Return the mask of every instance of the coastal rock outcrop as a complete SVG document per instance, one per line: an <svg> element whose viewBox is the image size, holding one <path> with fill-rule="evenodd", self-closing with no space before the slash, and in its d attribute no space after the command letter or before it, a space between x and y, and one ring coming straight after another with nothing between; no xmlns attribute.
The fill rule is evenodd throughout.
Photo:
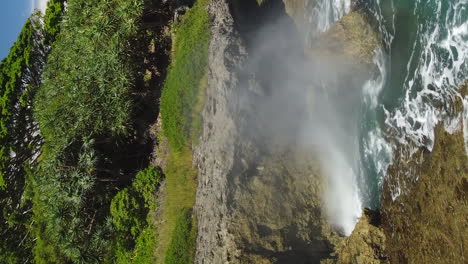
<svg viewBox="0 0 468 264"><path fill-rule="evenodd" d="M197 249L195 263L316 263L330 255L343 238L327 222L322 199L324 184L317 153L297 140L301 119L298 115L302 110L296 107L282 108L282 103L271 99L275 86L293 77L296 73L282 58L303 58L297 61L307 60L298 28L286 11L283 1L265 1L260 6L254 1L249 3L221 0L213 0L208 8L212 18L212 39L210 45L205 108L203 112L203 131L199 145L195 147L194 162L199 169L197 199L195 211L198 223ZM287 92L289 97L304 100L304 94L297 94L292 90ZM255 31L251 23L262 28L262 23L276 26ZM261 98L269 98L277 108L271 109ZM274 119L287 120L279 125ZM341 31L347 31L351 27L342 27Z"/></svg>

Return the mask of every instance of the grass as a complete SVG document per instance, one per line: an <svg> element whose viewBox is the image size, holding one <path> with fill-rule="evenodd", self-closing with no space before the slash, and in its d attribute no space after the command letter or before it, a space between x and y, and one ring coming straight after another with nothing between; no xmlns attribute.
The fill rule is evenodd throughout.
<svg viewBox="0 0 468 264"><path fill-rule="evenodd" d="M175 224L175 228L173 233L171 242L170 242L165 260L165 264L184 264L193 262L193 256L195 245L196 231L194 227L196 226L192 220L191 210L185 207L179 214L176 220Z"/></svg>
<svg viewBox="0 0 468 264"><path fill-rule="evenodd" d="M164 133L167 138L172 149L179 151L190 143L190 136L192 128L194 122L193 113L196 107L200 91L201 83L206 72L206 68L208 61L208 48L210 36L209 26L210 24L209 16L206 7L209 0L199 0L195 4L182 18L181 22L177 23L174 27L174 39L172 63L169 68L161 100L161 113L163 120L163 129Z"/></svg>
<svg viewBox="0 0 468 264"><path fill-rule="evenodd" d="M207 77L205 74L201 79L199 85L199 91L196 99L195 104L191 113L192 116L191 119L192 120L190 132L190 137L192 144L196 144L195 145L199 143L199 136L201 135L202 129L203 120L202 115L202 111L205 104L205 87L207 87Z"/></svg>
<svg viewBox="0 0 468 264"><path fill-rule="evenodd" d="M193 207L195 201L196 187L196 182L197 170L192 165L192 154L189 148L183 151L177 152L170 152L167 161L165 191L165 198L163 204L162 216L161 217L164 221L159 225L158 234L158 243L157 253L158 259L157 263L165 263L166 254L170 244L174 236L178 236L176 230L177 223L180 222L180 216L183 211ZM191 252L195 249L192 248L188 250Z"/></svg>
<svg viewBox="0 0 468 264"><path fill-rule="evenodd" d="M195 251L196 223L191 212L195 202L197 170L192 166L192 144L196 144L202 128L202 119L201 114L204 104L204 91L207 84L206 76L208 60L208 48L210 37L210 22L208 13L206 9L209 0L198 0L192 8L182 17L181 21L174 25L173 34L172 64L169 68L162 95L161 102L162 128L164 136L167 140L170 150L166 158L165 174L166 178L163 198L161 204L161 222L158 227L158 246L156 250L157 263L173 264L191 263Z"/></svg>
<svg viewBox="0 0 468 264"><path fill-rule="evenodd" d="M204 104L204 91L207 84L206 76L208 60L208 49L210 37L210 22L208 13L206 9L209 0L198 0L194 5L173 28L172 64L169 68L162 95L161 102L162 129L170 150L166 158L165 174L166 178L163 198L161 204L161 222L158 227L158 246L156 250L157 263L174 264L191 263L195 251L196 223L191 212L195 202L197 170L192 166L192 144L197 144L202 127L202 118L201 114Z"/></svg>

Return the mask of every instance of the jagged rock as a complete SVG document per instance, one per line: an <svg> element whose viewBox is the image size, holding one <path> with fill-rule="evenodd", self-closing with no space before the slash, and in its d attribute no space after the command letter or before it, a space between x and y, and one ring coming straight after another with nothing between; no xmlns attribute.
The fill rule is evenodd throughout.
<svg viewBox="0 0 468 264"><path fill-rule="evenodd" d="M287 118L287 126L273 127L274 116L257 104L259 97L267 97L271 87L293 76L294 71L285 64L282 56L304 58L304 52L299 33L293 21L285 14L284 5L271 1L262 5L267 11L256 5L224 0L213 0L208 8L212 18L212 37L209 52L208 86L206 90L206 103L203 113L203 130L200 145L195 148L194 161L199 169L197 200L195 210L198 222L197 249L195 263L317 263L331 253L335 244L342 240L326 221L323 211L321 173L316 154L297 145L295 132L297 118ZM255 20L259 28L262 19L274 19L284 15L269 33L281 33L281 37L267 37L276 44L276 49L255 49L258 39L250 24ZM278 110L277 115L285 115L285 111ZM287 54L276 55L278 50ZM286 91L290 97L292 91ZM277 76L271 76L273 71Z"/></svg>
<svg viewBox="0 0 468 264"><path fill-rule="evenodd" d="M234 22L227 2L223 0L213 0L209 6L209 12L212 19L211 33L212 37L209 49L209 65L206 92L206 101L203 113L203 129L200 143L194 150L194 163L199 167L197 196L195 208L198 224L197 248L194 263L228 263L231 254L235 253L236 248L227 229L228 206L227 201L228 175L233 167L236 141L240 139L234 125L234 116L227 102L235 98L236 89L238 78L236 73L246 57L246 53L234 28Z"/></svg>
<svg viewBox="0 0 468 264"><path fill-rule="evenodd" d="M432 152L422 149L411 155L409 146L400 146L393 164L389 169L389 176L384 185L382 200L382 225L387 238L387 253L392 263L467 263L468 226L467 222L468 210L468 157L464 147L463 131L460 130L452 135L446 132L442 124L436 128L435 142ZM401 193L396 198L395 191Z"/></svg>
<svg viewBox="0 0 468 264"><path fill-rule="evenodd" d="M442 263L464 263L467 234L466 222L467 208L467 162L463 147L463 136L461 132L450 136L438 128L436 145L432 154L422 150L416 154L424 163L403 163L397 162L391 167L389 179L384 187L383 206L383 232L365 214L349 238L340 238L325 221L322 211L320 169L313 154L296 147L287 148L275 144L275 138L262 138L262 129L269 130L268 123L263 120L256 107L249 99L268 95L268 86L275 82L262 77L270 68L252 72L247 66L251 57L257 55L248 44L253 39L242 35L253 32L253 27L239 22L244 16L259 23L256 10L244 15L240 1L213 0L208 8L212 18L212 37L209 54L208 86L206 92L206 103L203 113L203 131L200 145L195 148L194 161L199 169L196 211L198 222L197 249L195 263L314 263L334 252L333 257L321 263L430 263L436 260ZM311 59L343 61L358 66L362 72L370 72L375 49L380 46L380 40L361 13L355 11L344 17L318 38L306 51ZM393 184L405 181L410 188L408 194L402 194L394 203L390 194ZM297 22L301 11L295 7L303 5L302 1L285 1L285 7ZM262 64L271 67L286 67L268 55L263 53ZM402 172L417 171L420 180L408 182ZM277 48L283 52L290 52L287 46ZM275 75L274 81L282 78ZM262 6L270 4L265 1Z"/></svg>
<svg viewBox="0 0 468 264"><path fill-rule="evenodd" d="M306 32L305 27L308 25L307 20L305 15L306 7L306 0L283 0L285 7L286 11L290 17L294 20L301 32Z"/></svg>
<svg viewBox="0 0 468 264"><path fill-rule="evenodd" d="M197 249L195 263L286 263L304 263L315 262L329 254L333 247L330 240L336 236L326 222L322 213L319 173L317 162L313 155L297 148L292 150L276 145L274 138L263 138L262 129L268 129L269 123L265 121L256 109L257 105L247 99L264 95L271 82L261 79L269 68L258 67L259 71L253 74L249 68L248 45L249 38L239 34L249 31L242 31L242 20L245 14L238 14L236 22L230 12L242 12L242 6L229 6L225 0L216 0L211 2L209 9L213 22L209 55L208 86L206 90L206 103L203 113L203 131L200 145L196 147L194 160L199 169L197 200L195 210L198 222ZM271 63L265 62L261 65L272 65L276 67L287 67L276 61L269 54L261 54L267 59L272 59ZM288 43L278 43L280 49L286 50ZM303 49L291 49L292 53L303 54Z"/></svg>
<svg viewBox="0 0 468 264"><path fill-rule="evenodd" d="M380 264L389 263L387 259L385 251L386 239L384 232L378 225L380 221L371 219L377 216L372 216L379 213L368 210L365 210L362 217L361 217L352 234L347 238L341 241L336 247L334 255L335 255L335 259L330 259L322 261L321 264Z"/></svg>
<svg viewBox="0 0 468 264"><path fill-rule="evenodd" d="M345 16L333 25L331 27L328 31L322 34L317 40L313 42L311 47L307 51L308 55L314 58L334 58L337 60L341 60L351 64L357 64L372 65L376 50L380 47L381 43L378 36L371 27L363 14L358 11L354 11Z"/></svg>

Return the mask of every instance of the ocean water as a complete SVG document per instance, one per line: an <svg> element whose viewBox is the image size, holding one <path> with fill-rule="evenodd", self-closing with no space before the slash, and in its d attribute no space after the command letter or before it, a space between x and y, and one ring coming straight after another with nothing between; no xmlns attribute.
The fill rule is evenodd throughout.
<svg viewBox="0 0 468 264"><path fill-rule="evenodd" d="M465 107L464 112L456 114L454 108L454 101L461 96L458 89L468 80L468 0L371 0L366 3L364 8L373 18L384 40L383 50L377 53L376 58L381 74L375 80L371 80L368 87L364 87L364 98L371 96L373 101L364 103L364 118L362 123L361 152L363 162L360 186L364 205L371 207L378 207L381 188L385 178L387 167L391 162L396 143L408 144L416 149L423 146L431 151L434 143L434 128L441 121L449 132L454 132L465 127L465 136L467 131L467 98L463 98ZM392 185L394 199L400 194L407 191Z"/></svg>
<svg viewBox="0 0 468 264"><path fill-rule="evenodd" d="M397 144L408 144L415 150L422 146L431 151L434 143L434 129L437 124L442 122L449 133L464 128L466 145L468 153L468 98L462 98L458 90L468 79L468 0L360 0L360 6L368 15L371 22L382 38L382 47L375 51L374 62L378 71L369 78L360 89L361 97L358 140L359 154L351 159L351 163L357 163L346 180L352 179L353 183L348 185L352 192L356 192L356 198L351 200L353 210L343 210L339 215L344 218L337 221L349 234L361 213L356 211L364 207L379 208L382 187ZM319 0L304 2L310 27L306 37L311 41L325 31L334 23L351 10L351 0ZM330 194L333 201L349 205L350 200L336 192ZM458 98L464 100L464 111L455 115L454 101ZM398 186L392 186L394 200L406 191ZM408 175L409 179L415 175Z"/></svg>

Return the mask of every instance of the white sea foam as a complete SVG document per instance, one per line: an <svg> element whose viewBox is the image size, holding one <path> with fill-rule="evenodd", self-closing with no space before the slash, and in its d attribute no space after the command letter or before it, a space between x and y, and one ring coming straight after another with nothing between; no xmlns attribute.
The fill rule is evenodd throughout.
<svg viewBox="0 0 468 264"><path fill-rule="evenodd" d="M351 5L350 0L324 0L318 2L318 5L316 9L318 16L318 20L317 27L320 32L324 32L330 28L330 26L350 11Z"/></svg>
<svg viewBox="0 0 468 264"><path fill-rule="evenodd" d="M399 107L390 111L384 108L386 139L379 127L371 130L364 139L364 156L373 158L378 175L382 169L384 176L392 159L382 159L382 150L388 153L395 152L394 146L386 142L389 134L397 141L402 144L409 144L410 150L407 158L411 157L419 147L424 146L431 151L434 143L434 127L442 121L448 133L453 133L463 128L466 148L468 154L468 98L464 98L463 102L464 108L462 112L454 115L453 103L455 99L462 98L457 90L465 81L468 73L468 24L466 20L468 8L468 0L458 1L454 0L449 2L441 1L431 1L435 8L433 12L434 16L428 20L426 7L430 4L426 2L417 1L416 6L412 13L418 20L416 36L406 68L407 73L404 83L404 94ZM385 44L391 55L391 47L396 32L395 23L395 13L393 1L389 1L394 16L389 27L384 25L380 0L374 0L381 7L372 11L378 21ZM400 182L390 187L392 199L396 199L400 195L405 192L405 182ZM404 171L404 177L410 180L417 180L413 171ZM373 100L366 102L372 106L376 106ZM370 81L368 87L364 87L365 92L372 86ZM448 11L444 9L443 4L449 5ZM372 97L372 93L367 92L368 95Z"/></svg>
<svg viewBox="0 0 468 264"><path fill-rule="evenodd" d="M351 10L351 0L324 0L314 1L306 0L304 8L309 11L305 14L306 18L310 25L308 33L306 37L308 39L313 39L319 34L326 31L337 21L341 18Z"/></svg>
<svg viewBox="0 0 468 264"><path fill-rule="evenodd" d="M369 108L375 109L378 105L378 97L382 90L387 76L387 71L385 65L385 58L382 50L378 49L375 54L373 61L379 70L379 74L374 78L372 78L365 82L364 87L363 85L364 102Z"/></svg>
<svg viewBox="0 0 468 264"><path fill-rule="evenodd" d="M444 15L442 7L444 1L437 1L436 17L430 21L420 21L417 32L418 38L415 42L407 68L407 74L404 86L405 96L401 107L393 112L387 112L386 123L389 127L398 132L400 142L406 143L411 142L419 146L424 146L431 151L434 143L434 127L443 120L447 131L454 132L462 127L460 123L462 118L453 117L452 109L448 107L439 107L453 105L453 101L457 96L457 90L465 80L468 66L468 22L462 20L463 14L467 9L467 1L460 1L454 5L450 5L448 13ZM417 2L414 14L420 13L424 4ZM416 45L420 45L422 50L421 54L417 54ZM418 63L415 71L411 72L411 67L413 63Z"/></svg>

